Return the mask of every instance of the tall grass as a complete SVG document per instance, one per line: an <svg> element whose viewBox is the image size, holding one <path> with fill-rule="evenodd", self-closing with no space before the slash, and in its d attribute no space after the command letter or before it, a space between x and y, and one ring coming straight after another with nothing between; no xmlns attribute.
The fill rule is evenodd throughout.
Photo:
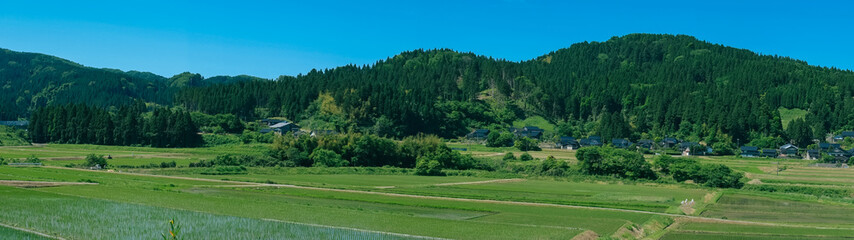
<svg viewBox="0 0 854 240"><path fill-rule="evenodd" d="M185 239L406 239L406 237L372 232L245 218L219 215L197 212L74 197L4 187L0 188L0 222L73 239L159 239L167 221L171 218L181 219L181 237Z"/></svg>

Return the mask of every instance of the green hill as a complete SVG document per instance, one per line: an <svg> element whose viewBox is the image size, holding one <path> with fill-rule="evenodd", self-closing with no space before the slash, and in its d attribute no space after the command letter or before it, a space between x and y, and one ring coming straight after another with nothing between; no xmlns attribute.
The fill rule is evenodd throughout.
<svg viewBox="0 0 854 240"><path fill-rule="evenodd" d="M512 62L444 49L405 52L370 66L344 66L332 69L317 70L295 77L281 77L278 81L241 83L186 89L178 94L177 104L208 113L232 113L248 118L260 117L252 109L261 107L279 115L298 120L313 117L319 93L328 93L333 101L323 101L347 112L335 118L342 130L353 128L369 129L380 123L395 129L400 136L422 132L449 137L459 136L473 128L495 125L510 126L514 121L538 115L553 123L565 123L586 127L585 132L594 132L606 138L623 137L631 138L673 136L699 141L711 138L730 138L734 142L762 136L784 136L778 107L808 109L807 117L817 136L833 130L854 127L854 72L813 66L804 62L784 57L761 55L749 51L706 42L684 35L632 34L602 42L582 42L524 62Z"/></svg>

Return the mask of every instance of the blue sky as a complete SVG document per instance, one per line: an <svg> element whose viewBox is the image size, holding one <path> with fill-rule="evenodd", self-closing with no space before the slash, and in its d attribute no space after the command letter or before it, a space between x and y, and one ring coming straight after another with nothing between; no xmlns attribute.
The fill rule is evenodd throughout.
<svg viewBox="0 0 854 240"><path fill-rule="evenodd" d="M313 68L328 68L348 64L370 64L403 51L418 49L447 48L516 61L527 60L581 41L605 41L611 37L634 33L663 33L692 35L704 40L763 53L789 56L816 65L854 69L854 15L850 12L854 4L846 1L581 1L546 1L524 0L487 1L224 1L152 1L7 1L0 1L0 48L54 55L89 66L153 72L168 77L184 71L197 72L205 76L246 74L269 78L308 72Z"/></svg>

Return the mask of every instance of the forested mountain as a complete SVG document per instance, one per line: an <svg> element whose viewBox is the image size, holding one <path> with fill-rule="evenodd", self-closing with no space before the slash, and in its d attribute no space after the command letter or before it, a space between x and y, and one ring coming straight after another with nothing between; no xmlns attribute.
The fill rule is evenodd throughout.
<svg viewBox="0 0 854 240"><path fill-rule="evenodd" d="M263 79L246 75L234 76L218 76L205 79L200 75L187 72L168 78L148 72L132 71L125 72L117 69L101 69L88 67L63 59L43 54L18 52L0 48L0 110L0 120L15 120L29 117L31 113L40 107L73 103L82 103L98 107L117 107L133 103L137 100L166 105L171 104L174 95L180 88L205 86L243 81L257 81Z"/></svg>
<svg viewBox="0 0 854 240"><path fill-rule="evenodd" d="M86 67L70 61L42 54L17 52L6 49L0 49L0 105L0 119L11 120L29 116L29 113L40 107L49 105L73 103L84 103L100 107L124 105L132 103L135 99L164 104L170 103L172 98L165 85L161 82L153 81L110 70L106 70Z"/></svg>
<svg viewBox="0 0 854 240"><path fill-rule="evenodd" d="M307 119L342 130L359 130L399 136L424 132L449 137L459 136L472 128L508 126L513 120L539 115L558 124L560 134L576 136L598 134L604 137L655 138L665 136L678 136L696 141L742 143L761 137L785 139L777 107L808 109L807 124L817 138L831 131L854 128L854 75L851 71L811 66L801 61L783 57L759 55L750 51L713 44L682 35L632 34L602 42L583 42L525 62L512 62L448 50L418 50L403 53L370 66L345 66L332 69L316 70L294 77L281 77L275 81L250 81L196 88L185 88L176 95L175 104L207 113L231 113L249 119L271 116L284 116L298 121Z"/></svg>

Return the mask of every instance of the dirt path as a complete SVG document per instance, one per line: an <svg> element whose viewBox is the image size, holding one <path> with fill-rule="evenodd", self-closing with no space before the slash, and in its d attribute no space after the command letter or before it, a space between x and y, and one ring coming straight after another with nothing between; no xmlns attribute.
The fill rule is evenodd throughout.
<svg viewBox="0 0 854 240"><path fill-rule="evenodd" d="M476 184L497 183L517 182L521 181L525 181L525 179L513 178L515 179L505 179L487 180L483 181L463 182L443 183L437 184L432 185L434 186L446 186L461 185Z"/></svg>
<svg viewBox="0 0 854 240"><path fill-rule="evenodd" d="M62 240L66 240L64 238L56 236L54 236L43 233L28 229L16 227L11 225L0 223L0 227L3 227L13 229L20 231L25 232L44 237L52 239Z"/></svg>
<svg viewBox="0 0 854 240"><path fill-rule="evenodd" d="M452 201L481 203L544 207L599 210L658 215L679 218L683 218L687 220L710 222L752 225L772 226L783 227L795 227L819 229L831 229L854 230L854 228L825 227L804 225L777 223L759 222L740 220L723 219L656 212L636 210L611 208L544 203L512 201L481 199L476 199L449 197L378 192L359 190L339 189L315 187L293 185L289 184L270 184L209 179L199 178L171 176L118 172L105 172L109 173L162 178L227 183L234 185L206 186L199 187L268 187L300 189L335 192L378 195L386 196L412 198ZM47 167L52 168L85 171L89 171L106 173L103 171L58 167Z"/></svg>

